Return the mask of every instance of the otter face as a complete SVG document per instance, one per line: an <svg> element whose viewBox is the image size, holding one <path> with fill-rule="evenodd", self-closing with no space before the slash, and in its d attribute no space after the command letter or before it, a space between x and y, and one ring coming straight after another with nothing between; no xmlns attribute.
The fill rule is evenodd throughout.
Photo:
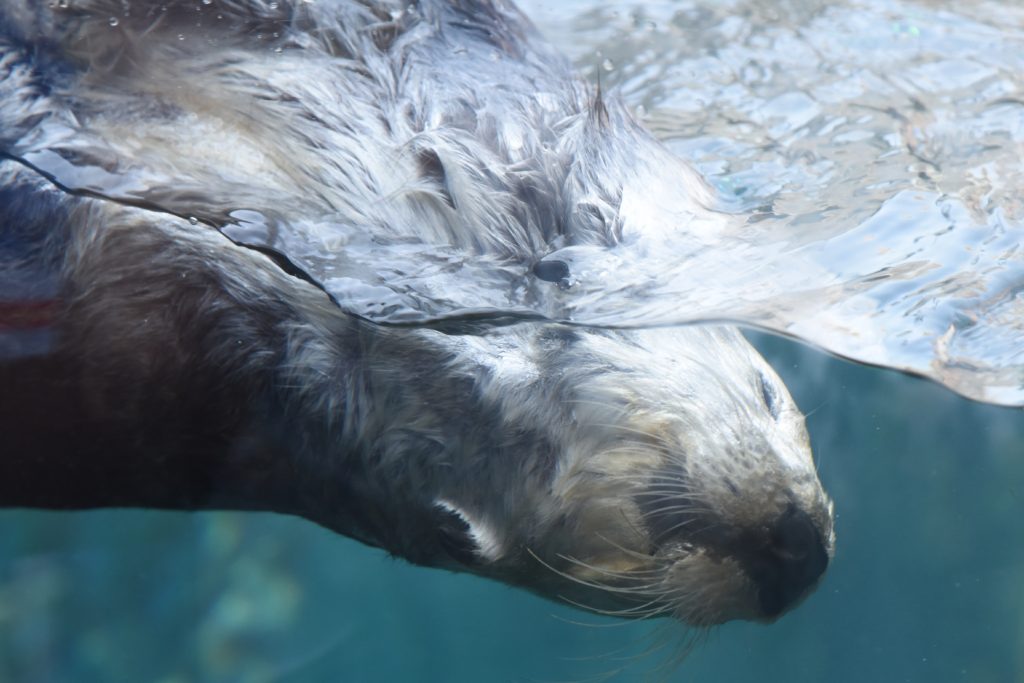
<svg viewBox="0 0 1024 683"><path fill-rule="evenodd" d="M774 371L733 328L686 328L673 330L573 331L534 337L529 361L519 357L517 373L527 384L518 388L499 378L508 421L516 423L515 409L529 411L530 424L544 424L556 452L547 469L527 459L505 475L507 493L492 506L476 504L473 514L448 499L440 504L457 517L473 557L470 569L594 611L628 617L667 615L701 627L736 619L771 621L801 601L817 585L834 551L832 504L817 479L802 415Z"/></svg>

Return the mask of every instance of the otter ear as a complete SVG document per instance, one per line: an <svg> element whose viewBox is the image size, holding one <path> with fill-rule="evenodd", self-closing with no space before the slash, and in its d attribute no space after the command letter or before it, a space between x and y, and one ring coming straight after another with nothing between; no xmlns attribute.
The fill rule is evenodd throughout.
<svg viewBox="0 0 1024 683"><path fill-rule="evenodd" d="M436 512L438 541L446 553L461 564L472 567L488 561L493 561L500 557L499 546L490 530L483 524L476 521L463 510L445 500L438 500L434 502Z"/></svg>

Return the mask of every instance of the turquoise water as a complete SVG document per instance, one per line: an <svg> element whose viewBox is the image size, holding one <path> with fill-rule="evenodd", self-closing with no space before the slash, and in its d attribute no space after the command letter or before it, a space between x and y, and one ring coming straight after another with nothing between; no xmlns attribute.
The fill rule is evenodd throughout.
<svg viewBox="0 0 1024 683"><path fill-rule="evenodd" d="M124 511L65 514L0 512L0 681L246 682L277 681L582 681L613 672L615 681L649 680L684 639L682 627L603 620L476 577L415 568L299 520L274 515L190 514ZM775 625L733 624L715 628L666 679L673 681L1019 681L1024 679L1024 424L1020 412L968 402L931 383L839 361L789 342L760 337L760 344L806 411L823 481L837 503L837 556L817 593ZM661 654L635 658L659 639L668 643Z"/></svg>
<svg viewBox="0 0 1024 683"><path fill-rule="evenodd" d="M679 665L665 666L694 635L668 623L626 623L594 617L479 578L416 568L297 519L271 515L111 511L68 514L1 511L0 520L0 683L84 682L524 681L646 680L660 676L672 681L1024 681L1024 418L1020 411L969 402L932 383L837 360L792 342L758 335L757 340L808 416L823 483L836 501L837 555L817 593L774 625L730 624L707 632ZM1019 76L1021 9L1000 3L800 2L658 2L611 6L594 2L552 4L533 1L523 7L589 76L617 89L676 152L699 166L723 191L745 182L753 199L769 199L798 217L836 203L850 220L870 216L907 188L955 197L983 213L1007 218L1008 231L1019 225L1024 129L1017 81L969 68L974 60ZM916 144L884 146L893 133L878 113L894 101L907 112L913 100L927 105L897 132ZM1020 363L1018 317L1003 323L1005 348L987 348L995 362ZM821 111L791 92L833 93ZM854 89L881 72L894 90ZM875 111L883 123L850 112ZM808 48L828 48L809 61ZM935 59L936 43L950 59Z"/></svg>

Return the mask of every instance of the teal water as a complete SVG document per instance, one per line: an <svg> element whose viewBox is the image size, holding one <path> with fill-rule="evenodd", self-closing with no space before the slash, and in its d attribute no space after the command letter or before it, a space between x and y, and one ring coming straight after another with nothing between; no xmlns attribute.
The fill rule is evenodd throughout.
<svg viewBox="0 0 1024 683"><path fill-rule="evenodd" d="M0 683L136 682L535 681L647 680L661 676L671 681L1024 681L1024 414L971 402L927 381L839 361L789 341L759 336L758 341L806 413L823 483L836 501L838 553L817 593L774 625L731 624L712 630L675 669L660 668L688 639L682 627L604 620L477 578L416 568L297 519L268 515L112 511L68 514L1 511L0 521ZM796 216L835 201L852 216L875 211L905 185L959 197L981 211L997 205L1019 226L1024 126L1016 81L967 68L975 59L1019 75L1020 51L986 49L1020 40L1021 9L1004 2L832 2L648 2L619 10L604 2L524 3L524 8L577 64L643 110L647 125L718 184L747 183L754 198L785 198ZM886 143L894 134L880 113L893 102L906 113L911 99L927 105L896 131L915 144ZM821 113L791 92L832 93ZM862 93L854 87L870 71L882 73L893 90L882 91L872 79ZM1008 337L1004 355L1019 362L1019 339ZM899 63L875 60L859 71L869 48ZM887 124L851 114L872 111ZM647 657L641 653L660 642L663 650ZM951 58L936 58L936 41Z"/></svg>
<svg viewBox="0 0 1024 683"><path fill-rule="evenodd" d="M760 336L759 343L806 412L824 484L836 501L838 553L817 593L775 625L731 624L712 630L674 670L658 668L685 641L683 628L664 624L627 624L588 615L482 579L413 567L297 519L271 515L113 511L71 514L0 512L0 681L162 682L447 681L588 681L609 673L615 681L649 680L663 673L669 681L1022 681L1024 674L1024 417L1017 411L968 402L929 382L836 360L790 342ZM658 641L668 642L659 655L637 656Z"/></svg>

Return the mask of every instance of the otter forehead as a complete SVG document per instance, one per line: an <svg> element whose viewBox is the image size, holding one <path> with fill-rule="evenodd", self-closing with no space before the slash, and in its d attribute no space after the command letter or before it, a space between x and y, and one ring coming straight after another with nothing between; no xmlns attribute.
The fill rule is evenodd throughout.
<svg viewBox="0 0 1024 683"><path fill-rule="evenodd" d="M451 355L453 366L476 378L476 386L482 398L498 406L510 416L527 409L539 422L548 421L551 434L581 434L587 439L612 443L643 438L672 456L673 462L689 474L793 484L794 494L819 491L803 416L775 372L733 327L697 327L639 330L598 330L526 325L498 330L480 337L442 338L456 352Z"/></svg>

